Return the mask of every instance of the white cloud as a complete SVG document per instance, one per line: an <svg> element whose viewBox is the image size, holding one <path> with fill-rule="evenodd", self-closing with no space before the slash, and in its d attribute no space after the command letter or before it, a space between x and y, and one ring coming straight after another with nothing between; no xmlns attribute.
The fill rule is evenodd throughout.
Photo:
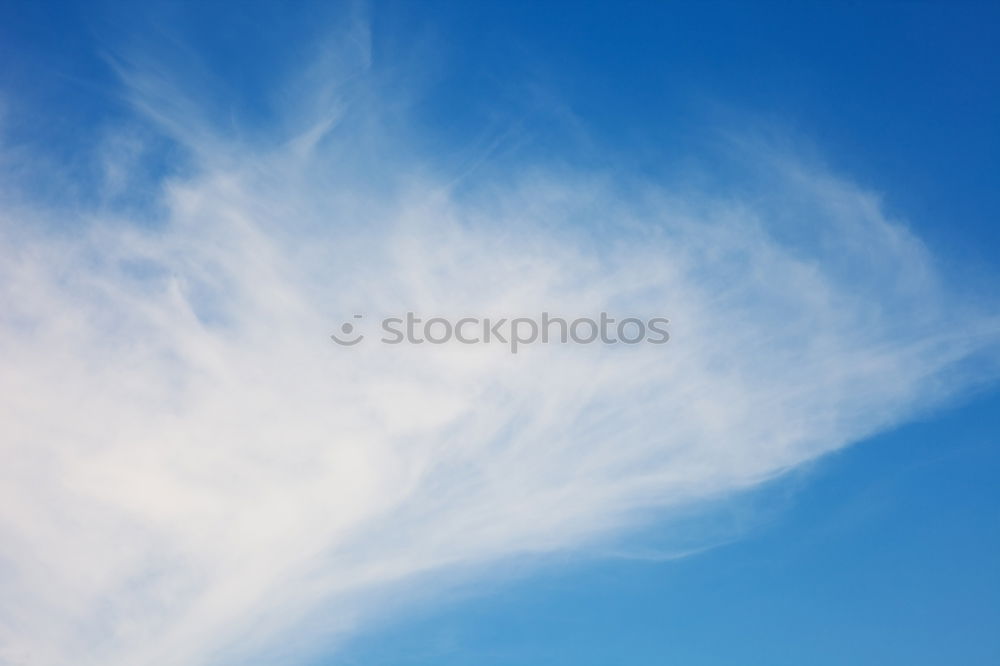
<svg viewBox="0 0 1000 666"><path fill-rule="evenodd" d="M965 306L955 288L944 288L922 243L883 214L876 197L828 174L768 155L769 189L755 200L677 190L628 178L532 170L504 185L465 181L460 191L423 169L394 141L381 141L371 112L323 114L327 100L291 142L235 142L208 127L185 124L199 114L159 77L123 70L137 103L192 153L193 174L163 183L163 220L126 219L98 211L37 229L53 213L36 204L1 211L0 300L0 431L4 464L0 469L0 660L13 664L177 665L247 663L264 649L297 652L378 614L381 590L428 572L573 547L626 526L639 510L676 508L744 489L901 422L992 377L991 365L966 363L996 352L997 323ZM336 347L326 336L356 311L372 317L407 310L443 315L594 314L600 311L672 318L672 341L664 347L531 347L514 357L503 347Z"/></svg>

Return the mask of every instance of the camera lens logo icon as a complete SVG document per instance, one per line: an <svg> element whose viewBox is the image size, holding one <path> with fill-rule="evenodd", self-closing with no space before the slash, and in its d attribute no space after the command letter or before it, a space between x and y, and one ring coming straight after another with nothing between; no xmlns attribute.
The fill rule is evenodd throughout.
<svg viewBox="0 0 1000 666"><path fill-rule="evenodd" d="M365 336L360 333L355 334L355 325L350 322L345 322L340 327L340 333L344 336L343 338L334 333L330 335L331 339L338 344L344 346L352 346L359 343ZM362 315L356 314L352 316L356 319L361 319Z"/></svg>

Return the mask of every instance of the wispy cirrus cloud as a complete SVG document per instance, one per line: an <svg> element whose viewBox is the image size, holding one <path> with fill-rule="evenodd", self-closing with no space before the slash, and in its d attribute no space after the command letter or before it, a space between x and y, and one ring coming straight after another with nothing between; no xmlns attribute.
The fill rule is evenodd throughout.
<svg viewBox="0 0 1000 666"><path fill-rule="evenodd" d="M185 174L159 180L157 216L104 207L47 206L24 198L1 209L0 303L3 466L0 470L0 628L5 664L250 664L279 652L288 659L378 616L380 591L423 574L575 547L631 526L639 512L666 511L756 486L819 456L889 428L993 379L998 319L942 280L926 247L900 223L886 218L877 197L838 177L757 145L742 156L767 174L766 185L741 196L645 182L640 177L521 165L501 182L473 172L459 181L439 175L406 146L404 129L386 120L391 97L365 84L370 60L361 35L346 48L361 67L350 74L333 55L307 75L335 86L302 85L281 131L250 138L228 134L169 71L150 63L117 66L138 115L188 152ZM664 347L534 346L513 357L503 346L337 347L326 336L353 313L396 313L408 310L447 315L592 314L601 311L670 317L672 341ZM105 153L111 194L128 189L129 169L114 149ZM134 160L133 133L114 140Z"/></svg>

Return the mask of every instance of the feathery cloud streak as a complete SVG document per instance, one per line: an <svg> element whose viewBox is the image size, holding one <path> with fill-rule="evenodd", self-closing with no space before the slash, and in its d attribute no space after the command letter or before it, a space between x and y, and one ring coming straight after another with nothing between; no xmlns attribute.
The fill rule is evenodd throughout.
<svg viewBox="0 0 1000 666"><path fill-rule="evenodd" d="M381 122L389 102L362 85L302 86L282 142L235 140L153 66L120 68L128 95L139 114L189 153L189 170L159 182L158 214L9 201L0 212L0 372L2 456L0 471L0 662L15 664L249 664L274 650L296 654L377 614L379 591L426 573L569 548L631 525L638 512L676 508L752 487L806 462L908 419L993 377L998 320L967 304L958 287L945 285L921 241L883 213L875 196L827 173L759 149L750 157L769 177L756 197L677 189L632 177L524 166L502 182L472 172L458 185L424 167ZM600 311L671 317L671 342L663 347L531 346L515 357L501 347L335 347L327 335L354 312L396 313L408 310L447 315L593 314ZM107 152L108 197L127 189L132 150ZM329 62L305 74L314 81L332 79Z"/></svg>

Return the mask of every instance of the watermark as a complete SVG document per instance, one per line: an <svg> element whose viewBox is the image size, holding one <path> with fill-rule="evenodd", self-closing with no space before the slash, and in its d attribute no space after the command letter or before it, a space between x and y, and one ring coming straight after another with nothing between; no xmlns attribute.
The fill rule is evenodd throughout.
<svg viewBox="0 0 1000 666"><path fill-rule="evenodd" d="M498 344L507 346L512 354L516 354L523 346L535 344L617 344L634 345L642 343L660 345L669 342L668 319L663 317L641 318L632 316L616 319L603 312L596 318L586 317L569 318L552 316L547 312L542 312L540 317L493 318L489 317L463 317L455 319L440 316L418 317L414 312L407 312L402 316L385 317L379 321L380 343L389 345L412 344L441 345L455 343L467 345ZM352 321L345 322L330 337L338 346L353 347L367 338L360 330L364 315L355 314Z"/></svg>

